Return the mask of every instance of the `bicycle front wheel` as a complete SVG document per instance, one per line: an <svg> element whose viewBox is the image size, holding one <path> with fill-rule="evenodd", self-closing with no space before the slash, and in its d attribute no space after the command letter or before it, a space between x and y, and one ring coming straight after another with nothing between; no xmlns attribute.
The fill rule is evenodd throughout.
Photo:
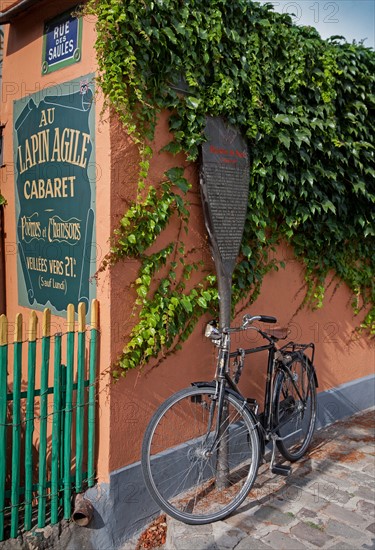
<svg viewBox="0 0 375 550"><path fill-rule="evenodd" d="M278 426L277 433L281 439L276 441L280 453L288 460L293 462L301 458L305 453L311 441L315 427L316 415L316 387L313 367L305 355L298 353L290 353L285 369L279 371L276 378L273 406L274 412L275 426Z"/></svg>
<svg viewBox="0 0 375 550"><path fill-rule="evenodd" d="M247 496L256 478L259 460L259 440L254 420L242 401L230 393L225 393L220 425L218 425L218 402L214 387L193 387L180 391L172 396L156 411L145 433L142 450L142 465L145 482L150 494L163 510L176 519L189 524L204 524L219 520L227 516L237 508Z"/></svg>

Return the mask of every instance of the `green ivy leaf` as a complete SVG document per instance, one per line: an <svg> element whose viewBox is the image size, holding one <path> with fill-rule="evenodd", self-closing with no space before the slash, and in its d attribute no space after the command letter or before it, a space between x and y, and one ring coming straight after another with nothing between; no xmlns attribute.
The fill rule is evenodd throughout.
<svg viewBox="0 0 375 550"><path fill-rule="evenodd" d="M192 313L193 309L191 301L186 297L182 297L180 301L181 301L182 306L183 306L187 313Z"/></svg>
<svg viewBox="0 0 375 550"><path fill-rule="evenodd" d="M171 28L167 27L164 27L163 30L165 34L166 34L173 44L177 44L177 40L176 37Z"/></svg>
<svg viewBox="0 0 375 550"><path fill-rule="evenodd" d="M195 110L198 108L201 102L202 101L198 98L191 96L187 96L185 100L185 102L188 108Z"/></svg>
<svg viewBox="0 0 375 550"><path fill-rule="evenodd" d="M190 274L199 267L189 260L189 255L198 253L175 243L158 252L158 238L176 211L186 232L189 207L183 195L190 187L180 166L166 172L167 180L147 189L155 128L161 111L170 113L169 126L173 140L163 148L164 154L185 153L188 162L196 160L203 142L206 116L222 116L247 135L251 152L249 205L240 258L233 277L233 301L254 299L259 293L263 276L277 265L269 251L280 238L286 239L306 268L307 291L306 300L319 307L323 302L325 276L332 270L350 286L356 298L355 311L359 311L358 302L369 308L364 324L374 330L374 244L375 222L372 212L375 201L373 128L375 56L373 51L359 44L322 40L314 28L295 26L288 15L275 13L269 5L237 0L228 3L193 0L194 8L178 0L150 2L108 0L101 2L89 0L84 9L96 16L97 32L98 85L139 148L138 197L121 219L103 266L111 265L122 258L136 258L142 264L135 282L140 321L132 329L128 346L118 364L127 371L188 338L201 312L218 307L215 276L206 273L212 266L200 267L201 283L195 286ZM153 294L149 290L174 252L177 266L168 266ZM151 329L155 330L155 343L146 336ZM189 280L190 292L186 290L184 280Z"/></svg>
<svg viewBox="0 0 375 550"><path fill-rule="evenodd" d="M197 303L204 309L208 308L207 307L207 303L206 300L202 297L200 297L199 299L198 297Z"/></svg>

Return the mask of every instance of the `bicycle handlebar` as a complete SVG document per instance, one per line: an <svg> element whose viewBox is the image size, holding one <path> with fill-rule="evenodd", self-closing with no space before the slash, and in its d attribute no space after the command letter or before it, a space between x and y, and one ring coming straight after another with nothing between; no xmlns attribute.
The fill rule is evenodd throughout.
<svg viewBox="0 0 375 550"><path fill-rule="evenodd" d="M251 324L255 321L258 321L266 323L276 323L277 321L276 317L262 315L250 316L249 314L245 314L243 318L243 326L246 327L246 325Z"/></svg>
<svg viewBox="0 0 375 550"><path fill-rule="evenodd" d="M258 321L265 323L277 323L277 318L270 316L260 315L252 316L248 314L243 315L242 325L239 327L230 327L220 330L217 325L216 321L209 322L206 326L205 332L205 336L211 339L216 345L220 345L220 341L223 334L227 334L241 331L246 330L253 322ZM257 330L263 335L259 328L253 327Z"/></svg>
<svg viewBox="0 0 375 550"><path fill-rule="evenodd" d="M276 323L277 321L277 319L275 317L271 316L265 316L263 314L259 320L262 322L267 323Z"/></svg>

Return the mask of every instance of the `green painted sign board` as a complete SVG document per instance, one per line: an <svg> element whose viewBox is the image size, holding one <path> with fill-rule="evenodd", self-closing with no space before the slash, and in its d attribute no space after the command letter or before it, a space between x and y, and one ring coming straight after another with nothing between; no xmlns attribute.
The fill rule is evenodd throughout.
<svg viewBox="0 0 375 550"><path fill-rule="evenodd" d="M40 309L50 306L54 314L63 315L69 303L85 302L88 310L91 301L95 296L95 285L89 282L96 269L95 250L95 119L93 74L42 91L14 102L14 143L16 203L19 305Z"/></svg>

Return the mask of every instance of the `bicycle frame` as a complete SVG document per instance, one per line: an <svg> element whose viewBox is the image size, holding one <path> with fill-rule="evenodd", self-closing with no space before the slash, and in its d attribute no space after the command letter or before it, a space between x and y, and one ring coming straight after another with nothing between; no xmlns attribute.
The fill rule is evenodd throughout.
<svg viewBox="0 0 375 550"><path fill-rule="evenodd" d="M213 443L209 452L212 453L216 445L219 438L220 427L222 422L223 404L225 391L228 387L245 400L248 404L249 400L244 397L239 389L237 384L233 381L230 375L230 360L235 359L240 356L241 365L240 366L240 372L244 365L245 356L266 351L268 352L266 382L264 396L264 410L262 414L257 414L257 405L255 401L256 408L253 412L260 427L264 440L272 440L272 436L283 424L274 425L272 402L274 377L276 366L277 354L290 348L294 352L296 349L304 351L307 347L312 347L312 355L311 362L313 362L314 352L314 344L296 344L293 342L289 342L279 350L274 341L270 339L268 335L259 329L256 329L264 338L269 340L268 344L246 349L239 348L235 351L231 352L230 347L231 342L230 333L243 329L223 329L219 349L215 379L218 386L217 400L215 406L218 406L218 416ZM290 371L287 365L279 360L277 368L282 370L289 374L289 378L299 398L303 401L302 397ZM297 411L291 416L289 416L288 421L299 413Z"/></svg>
<svg viewBox="0 0 375 550"><path fill-rule="evenodd" d="M215 377L217 385L217 397L213 406L218 408L218 416L215 429L215 433L211 447L207 454L212 454L218 442L220 443L220 427L222 426L223 406L225 392L228 386L238 395L242 396L246 403L246 399L242 395L237 385L233 381L230 376L230 359L237 357L240 350L234 352L230 352L230 332L234 332L236 329L223 330L220 344ZM272 386L274 367L274 361L276 349L274 343L272 343L254 348L243 350L243 357L248 354L255 353L268 350L267 380L265 391L265 413L262 414L267 420L266 427L260 417L254 413L262 429L264 437L269 432L272 425L272 409L271 404Z"/></svg>
<svg viewBox="0 0 375 550"><path fill-rule="evenodd" d="M273 342L269 344L241 350L243 359L244 362L245 356L266 351L268 351L266 378L266 382L264 396L264 410L262 414L257 416L262 427L266 433L270 432L273 423L272 410L272 406L273 385L275 366L275 355L277 351ZM241 395L241 393L238 387L231 379L228 372L226 376L226 380L230 386L232 388ZM234 358L238 357L238 349L237 351L230 353L230 358Z"/></svg>
<svg viewBox="0 0 375 550"><path fill-rule="evenodd" d="M254 322L277 323L276 317L245 314L240 327L219 328L215 320L207 324L205 334L217 347L216 369L213 381L192 382L193 388L185 388L174 394L163 403L154 414L147 428L142 445L142 467L147 487L158 505L178 520L197 525L218 520L233 512L249 494L257 475L259 465L268 461L266 450L271 447L269 467L273 474L287 476L292 472L291 466L277 461L276 450L286 460L292 463L303 457L310 444L314 432L316 417L316 375L313 363L315 345L288 343L282 346L278 342L286 337L286 331L278 328L261 330ZM267 373L264 385L264 410L260 413L255 399L247 398L239 388L246 356L267 351ZM254 329L266 340L251 348L231 350L231 333ZM181 430L175 428L181 424ZM180 473L176 476L176 467Z"/></svg>

